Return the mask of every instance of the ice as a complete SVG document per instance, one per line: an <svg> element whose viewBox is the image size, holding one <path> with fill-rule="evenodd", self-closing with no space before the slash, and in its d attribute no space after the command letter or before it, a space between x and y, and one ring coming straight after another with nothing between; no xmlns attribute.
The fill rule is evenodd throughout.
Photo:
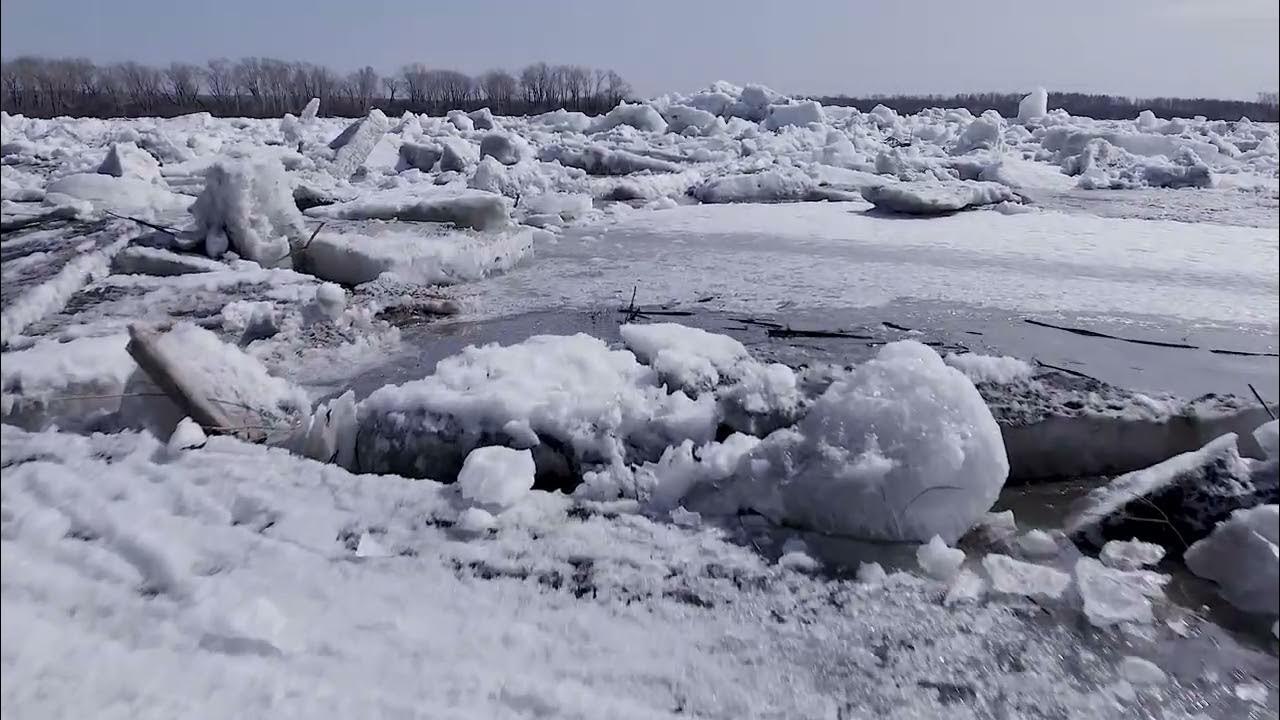
<svg viewBox="0 0 1280 720"><path fill-rule="evenodd" d="M660 512L675 508L688 497L731 478L741 462L759 442L759 438L741 433L734 433L723 440L710 442L698 446L691 439L667 448L656 462L647 462L627 472L619 471L592 474L586 479L584 493L599 497L634 496L652 511Z"/></svg>
<svg viewBox="0 0 1280 720"><path fill-rule="evenodd" d="M1156 565L1164 557L1166 550L1162 546L1137 540L1122 541L1114 540L1106 543L1102 548L1099 557L1102 562L1109 567L1121 570L1136 570L1146 567Z"/></svg>
<svg viewBox="0 0 1280 720"><path fill-rule="evenodd" d="M526 142L519 135L501 132L488 132L481 140L479 152L481 157L492 157L504 165L512 165L531 156L531 150Z"/></svg>
<svg viewBox="0 0 1280 720"><path fill-rule="evenodd" d="M106 157L98 169L98 173L119 177L131 177L155 183L162 183L160 164L149 154L141 149L133 142L113 143Z"/></svg>
<svg viewBox="0 0 1280 720"><path fill-rule="evenodd" d="M789 126L802 126L813 123L823 124L827 121L821 105L815 101L805 101L796 104L782 105L771 105L762 125L769 130L776 130Z"/></svg>
<svg viewBox="0 0 1280 720"><path fill-rule="evenodd" d="M481 508L475 507L468 507L459 513L456 526L459 531L476 534L483 533L495 527L497 520L491 513Z"/></svg>
<svg viewBox="0 0 1280 720"><path fill-rule="evenodd" d="M1265 458L1274 459L1280 457L1280 420L1272 420L1265 423L1252 432L1252 435L1259 446Z"/></svg>
<svg viewBox="0 0 1280 720"><path fill-rule="evenodd" d="M868 186L861 189L862 197L878 210L890 213L925 216L942 215L980 206L1013 201L1017 201L1018 197L1010 188L996 183L973 181L951 181L947 182L918 182Z"/></svg>
<svg viewBox="0 0 1280 720"><path fill-rule="evenodd" d="M450 223L460 228L469 228L482 231L501 229L510 223L510 201L500 195L484 191L467 190L463 191L420 195L399 192L376 193L359 199L310 209L307 213L310 217L356 220L395 220L417 222Z"/></svg>
<svg viewBox="0 0 1280 720"><path fill-rule="evenodd" d="M126 246L130 238L128 224L113 221L105 224L87 238L76 238L75 251L60 268L50 262L48 268L57 268L50 272L43 272L33 278L34 282L19 282L19 278L5 276L6 296L0 318L0 343L7 344L15 338L30 324L61 309L75 293L90 282L108 274L112 258ZM89 243L87 251L80 251L85 241Z"/></svg>
<svg viewBox="0 0 1280 720"><path fill-rule="evenodd" d="M415 168L424 172L430 172L441 158L444 150L437 144L406 142L401 143L398 152L400 157L401 169Z"/></svg>
<svg viewBox="0 0 1280 720"><path fill-rule="evenodd" d="M1017 547L1025 557L1036 559L1044 559L1056 557L1060 552L1057 540L1051 533L1038 529L1032 529L1025 533L1017 539Z"/></svg>
<svg viewBox="0 0 1280 720"><path fill-rule="evenodd" d="M442 148L442 152L439 164L441 171L462 171L479 161L479 151L476 145L462 138L444 136L435 138Z"/></svg>
<svg viewBox="0 0 1280 720"><path fill-rule="evenodd" d="M960 604L974 603L981 600L986 591L986 583L978 574L966 569L962 569L954 576L943 600L943 604L948 607Z"/></svg>
<svg viewBox="0 0 1280 720"><path fill-rule="evenodd" d="M678 172L681 168L675 163L658 158L648 157L624 150L608 148L597 143L583 147L575 147L552 145L542 149L540 156L544 161L558 162L567 167L578 168L592 175L625 175L646 171L669 173Z"/></svg>
<svg viewBox="0 0 1280 720"><path fill-rule="evenodd" d="M329 168L333 175L340 179L348 178L362 167L389 128L389 121L380 109L373 108L365 118L356 121L329 143L329 148L335 150L332 162Z"/></svg>
<svg viewBox="0 0 1280 720"><path fill-rule="evenodd" d="M1220 593L1231 603L1245 611L1272 615L1280 613L1280 507L1274 503L1235 511L1229 518L1219 523L1208 536L1193 544L1185 553L1184 560L1191 571L1218 584Z"/></svg>
<svg viewBox="0 0 1280 720"><path fill-rule="evenodd" d="M487 106L468 113L468 117L472 122L475 130L492 130L496 128L497 124L491 111Z"/></svg>
<svg viewBox="0 0 1280 720"><path fill-rule="evenodd" d="M1280 493L1275 461L1253 461L1240 457L1235 433L1228 433L1196 451L1181 454L1152 467L1126 474L1093 491L1068 520L1067 531L1077 542L1100 547L1109 540L1134 538L1159 544L1176 553L1209 534L1214 527L1237 510L1275 501Z"/></svg>
<svg viewBox="0 0 1280 720"><path fill-rule="evenodd" d="M528 449L518 450L500 446L488 446L475 448L467 456L458 474L458 483L463 497L481 505L499 508L507 508L517 503L534 486L535 466L532 454Z"/></svg>
<svg viewBox="0 0 1280 720"><path fill-rule="evenodd" d="M1020 561L1005 555L992 553L982 558L982 565L991 580L992 588L998 592L1038 598L1055 599L1062 597L1071 582L1071 576L1067 573L1042 565Z"/></svg>
<svg viewBox="0 0 1280 720"><path fill-rule="evenodd" d="M806 174L793 170L776 169L747 174L722 176L709 179L694 189L692 194L700 201L706 203L749 203L794 202L819 198L816 181Z"/></svg>
<svg viewBox="0 0 1280 720"><path fill-rule="evenodd" d="M1048 114L1047 105L1047 92L1042 88L1037 88L1021 100L1019 104L1017 119L1020 123L1026 123L1043 118Z"/></svg>
<svg viewBox="0 0 1280 720"><path fill-rule="evenodd" d="M673 323L625 324L619 329L624 343L640 360L654 369L664 383L693 397L714 390L725 423L737 430L762 434L793 422L802 410L803 400L795 374L789 367L778 363L766 364L756 361L739 341L727 336Z"/></svg>
<svg viewBox="0 0 1280 720"><path fill-rule="evenodd" d="M1006 356L991 356L972 353L956 354L950 353L944 356L944 361L950 366L958 369L976 384L981 383L1007 384L1020 380L1030 379L1035 371L1030 364L1020 359Z"/></svg>
<svg viewBox="0 0 1280 720"><path fill-rule="evenodd" d="M826 390L794 427L773 433L753 451L738 490L741 503L771 517L817 530L868 539L924 541L938 534L944 542L954 542L988 511L1002 487L1009 468L998 426L971 382L955 369L947 367L932 349L911 340L885 345L873 360L857 367Z"/></svg>
<svg viewBox="0 0 1280 720"><path fill-rule="evenodd" d="M610 130L621 125L629 126L644 132L660 133L667 131L667 123L657 111L649 105L641 104L630 104L623 102L598 119L591 128L593 132L598 133Z"/></svg>
<svg viewBox="0 0 1280 720"><path fill-rule="evenodd" d="M302 432L296 437L297 449L303 456L349 469L354 469L354 458L357 427L355 396L350 390L338 397L318 405L311 414Z"/></svg>
<svg viewBox="0 0 1280 720"><path fill-rule="evenodd" d="M1120 661L1119 672L1123 679L1135 685L1141 686L1162 685L1167 682L1167 677L1163 670L1149 660L1134 656L1126 656Z"/></svg>
<svg viewBox="0 0 1280 720"><path fill-rule="evenodd" d="M283 378L271 376L259 361L235 346L225 343L209 330L185 322L176 324L156 340L157 349L170 358L180 358L184 364L181 369L188 391L215 404L237 409L247 409L259 424L258 430L264 428L281 439L293 433L310 410L310 402L305 393Z"/></svg>
<svg viewBox="0 0 1280 720"><path fill-rule="evenodd" d="M315 122L320 106L320 98L311 98L306 104L300 114L299 119L303 124Z"/></svg>
<svg viewBox="0 0 1280 720"><path fill-rule="evenodd" d="M668 125L668 132L679 133L692 129L702 133L716 122L717 116L713 113L698 108L681 105L670 105L661 112Z"/></svg>
<svg viewBox="0 0 1280 720"><path fill-rule="evenodd" d="M217 162L207 169L205 189L190 208L195 221L194 233L205 240L206 251L213 257L219 257L224 250L223 243L243 257L266 267L292 267L292 250L305 241L307 234L302 215L295 204L289 180L279 162L253 162Z"/></svg>
<svg viewBox="0 0 1280 720"><path fill-rule="evenodd" d="M63 176L49 183L46 189L45 205L60 197L67 197L89 202L96 209L109 211L142 219L161 219L180 214L191 205L191 198L171 192L151 182L134 177L118 177L94 173L78 173Z"/></svg>
<svg viewBox="0 0 1280 720"><path fill-rule="evenodd" d="M867 585L879 585L883 583L887 576L885 571L879 562L861 562L858 568L856 575L858 582Z"/></svg>
<svg viewBox="0 0 1280 720"><path fill-rule="evenodd" d="M452 284L480 279L491 273L509 270L533 253L533 233L527 229L486 233L458 230L405 230L372 226L363 231L319 232L303 253L301 267L320 278L348 285L358 285L388 274L402 281L425 285Z"/></svg>
<svg viewBox="0 0 1280 720"><path fill-rule="evenodd" d="M1093 558L1083 557L1078 560L1075 567L1075 578L1083 603L1083 611L1090 623L1098 627L1108 627L1127 622L1148 623L1154 619L1150 598L1163 598L1162 587L1169 577L1145 571L1124 571L1108 568Z"/></svg>
<svg viewBox="0 0 1280 720"><path fill-rule="evenodd" d="M611 350L597 338L581 334L573 336L535 336L515 345L471 347L439 363L434 374L422 380L378 390L360 405L359 457L366 469L420 476L428 471L441 480L452 479L464 454L487 438L519 448L538 447L534 458L551 473L566 473L565 465L611 465L632 457L655 461L667 447L688 439L701 443L711 441L717 419L712 397L694 401L682 392L669 393L658 386L652 370L638 363L628 350Z"/></svg>
<svg viewBox="0 0 1280 720"><path fill-rule="evenodd" d="M446 116L446 121L458 130L464 132L469 132L475 130L474 122L466 112L459 110L449 110Z"/></svg>
<svg viewBox="0 0 1280 720"><path fill-rule="evenodd" d="M985 150L1000 149L1002 142L1002 133L1005 124L998 112L991 110L985 112L979 117L971 121L960 135L951 150L952 155L962 155L977 150Z"/></svg>
<svg viewBox="0 0 1280 720"><path fill-rule="evenodd" d="M180 421L166 442L166 452L172 457L176 457L187 451L198 449L204 446L207 440L204 430L192 418L186 417Z"/></svg>
<svg viewBox="0 0 1280 720"><path fill-rule="evenodd" d="M63 429L73 431L92 426L97 419L118 409L121 403L120 396L136 366L125 350L127 338L121 334L75 338L63 343L53 339L42 339L26 349L5 352L0 367L0 405L4 422L32 430L43 429L55 421Z"/></svg>
<svg viewBox="0 0 1280 720"><path fill-rule="evenodd" d="M169 276L185 274L220 271L226 268L224 264L206 257L139 245L132 245L125 248L114 256L111 267L113 272L120 274L138 274L160 276Z"/></svg>
<svg viewBox="0 0 1280 720"><path fill-rule="evenodd" d="M948 547L947 543L938 535L934 535L930 541L918 547L916 554L916 559L919 566L928 576L938 580L947 581L956 577L965 559L965 552L957 548Z"/></svg>

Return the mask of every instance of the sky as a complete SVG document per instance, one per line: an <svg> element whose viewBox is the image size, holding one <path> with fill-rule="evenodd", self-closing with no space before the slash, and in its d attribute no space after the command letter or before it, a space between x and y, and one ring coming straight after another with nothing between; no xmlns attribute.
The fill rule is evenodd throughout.
<svg viewBox="0 0 1280 720"><path fill-rule="evenodd" d="M1280 85L1277 0L705 0L0 0L0 51L6 59L23 54L87 57L99 62L131 60L156 64L253 55L322 63L344 72L367 64L387 73L409 62L476 73L495 67L514 69L537 60L613 68L629 80L640 96L697 90L716 80L763 83L780 91L799 94L944 93L975 91L1025 91L1034 87L1148 97L1166 95L1251 99Z"/></svg>

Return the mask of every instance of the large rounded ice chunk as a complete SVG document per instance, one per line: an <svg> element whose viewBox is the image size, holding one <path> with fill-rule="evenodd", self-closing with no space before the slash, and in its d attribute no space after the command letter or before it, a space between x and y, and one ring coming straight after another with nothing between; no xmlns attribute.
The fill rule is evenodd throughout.
<svg viewBox="0 0 1280 720"><path fill-rule="evenodd" d="M913 340L888 344L875 357L832 385L796 426L776 432L763 441L741 467L736 502L773 518L819 531L870 539L925 542L936 535L951 545L991 508L1009 472L1000 429L973 384L961 372L947 366L933 350Z"/></svg>

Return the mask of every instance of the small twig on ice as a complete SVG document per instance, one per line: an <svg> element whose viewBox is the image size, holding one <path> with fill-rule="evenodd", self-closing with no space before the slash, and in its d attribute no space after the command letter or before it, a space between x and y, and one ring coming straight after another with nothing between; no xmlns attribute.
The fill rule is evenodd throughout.
<svg viewBox="0 0 1280 720"><path fill-rule="evenodd" d="M146 227L173 235L179 235L181 231L173 228L149 222L135 217L119 214L109 210L103 210L104 214L121 219L131 221Z"/></svg>
<svg viewBox="0 0 1280 720"><path fill-rule="evenodd" d="M1033 357L1032 359L1036 366L1065 373L1071 375L1095 381L1101 383L1102 381L1097 378L1082 372L1071 369L1050 364Z"/></svg>
<svg viewBox="0 0 1280 720"><path fill-rule="evenodd" d="M1248 386L1252 393L1262 406L1271 420L1275 420L1276 418L1275 414L1271 411L1270 407L1264 400L1254 386L1250 382Z"/></svg>

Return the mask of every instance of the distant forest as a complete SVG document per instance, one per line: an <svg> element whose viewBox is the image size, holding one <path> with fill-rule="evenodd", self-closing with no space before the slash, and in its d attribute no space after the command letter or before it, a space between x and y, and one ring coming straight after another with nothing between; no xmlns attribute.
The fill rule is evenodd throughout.
<svg viewBox="0 0 1280 720"><path fill-rule="evenodd" d="M3 61L0 66L0 109L35 117L72 116L99 117L171 116L202 111L221 116L279 117L288 112L298 112L312 98L321 98L321 115L355 117L375 106L392 115L408 110L439 115L451 109L472 110L487 106L497 114L531 114L559 108L599 114L632 95L632 87L616 72L573 65L531 64L520 70L518 76L504 70L491 70L475 77L456 71L429 68L419 63L406 65L393 75L381 75L370 66L343 76L324 66L266 58L214 59L203 65L175 62L163 68L128 62L100 66L84 58L50 59L26 56Z"/></svg>
<svg viewBox="0 0 1280 720"><path fill-rule="evenodd" d="M1259 93L1257 101L1243 101L1202 98L1176 98L1172 97L1132 98L1101 94L1049 92L1048 107L1065 109L1069 114L1101 119L1133 119L1143 110L1150 110L1158 116L1190 118L1201 115L1214 120L1238 120L1243 116L1255 121L1280 122L1276 92ZM880 103L902 114L913 114L927 108L966 108L976 115L993 108L1004 117L1016 117L1022 93L972 93L952 95L876 95L865 97L831 96L816 97L823 105L852 106L866 113Z"/></svg>
<svg viewBox="0 0 1280 720"><path fill-rule="evenodd" d="M131 62L98 65L84 58L47 58L24 56L0 62L0 109L35 117L71 116L100 117L169 116L204 111L220 116L277 117L300 110L313 96L321 98L321 115L359 117L375 106L392 115L408 110L439 115L451 109L472 110L487 106L497 114L532 114L560 108L599 114L634 96L631 85L615 71L574 65L530 64L516 74L500 69L473 76L453 70L431 68L416 62L385 76L367 66L344 76L320 65L267 58L215 59L201 65L180 62L158 67ZM1100 119L1131 119L1146 108L1163 117L1203 115L1212 119L1278 121L1277 93L1260 93L1257 101L1168 98L1137 99L1098 94L1049 93L1049 107ZM823 104L851 106L867 112L880 103L907 115L931 107L964 107L976 114L993 108L1006 117L1016 116L1021 93L978 93L955 95L875 95L867 97L829 96L817 97Z"/></svg>

